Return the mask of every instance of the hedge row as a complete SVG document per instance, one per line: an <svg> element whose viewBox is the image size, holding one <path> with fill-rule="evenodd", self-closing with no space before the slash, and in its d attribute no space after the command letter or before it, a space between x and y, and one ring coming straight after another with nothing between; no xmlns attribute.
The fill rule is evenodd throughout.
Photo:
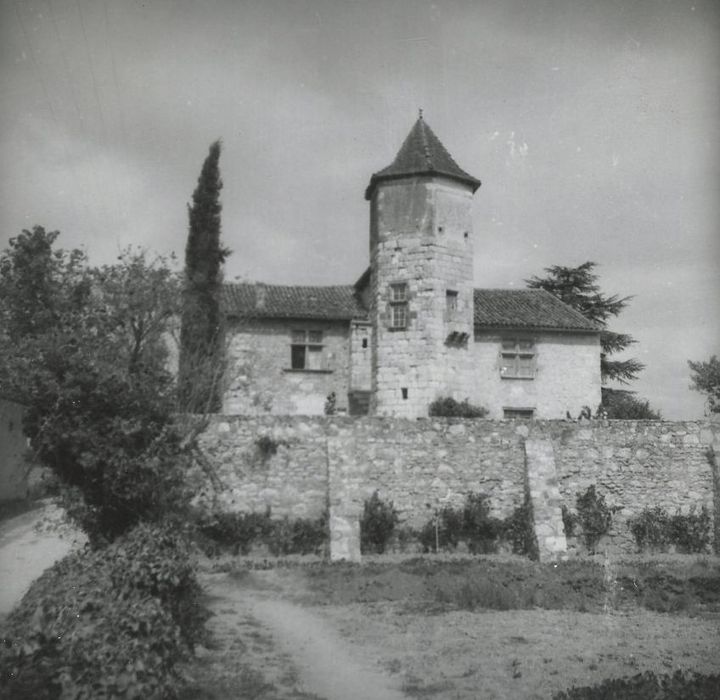
<svg viewBox="0 0 720 700"><path fill-rule="evenodd" d="M115 697L134 698L174 698L183 686L176 664L188 657L195 643L202 641L207 613L201 602L201 590L194 573L190 548L185 539L167 527L142 524L103 549L94 551L88 548L68 556L51 567L35 582L4 624L0 649L0 697L45 700L66 697L78 700Z"/></svg>

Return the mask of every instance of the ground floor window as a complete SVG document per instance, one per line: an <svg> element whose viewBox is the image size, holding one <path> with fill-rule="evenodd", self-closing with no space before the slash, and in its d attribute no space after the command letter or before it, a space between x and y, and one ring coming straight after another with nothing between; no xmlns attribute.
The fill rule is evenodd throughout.
<svg viewBox="0 0 720 700"><path fill-rule="evenodd" d="M324 369L323 339L323 335L322 331L314 330L292 330L291 353L291 369L319 370Z"/></svg>
<svg viewBox="0 0 720 700"><path fill-rule="evenodd" d="M535 410L534 408L503 408L503 415L504 419L519 419L530 420L534 418Z"/></svg>

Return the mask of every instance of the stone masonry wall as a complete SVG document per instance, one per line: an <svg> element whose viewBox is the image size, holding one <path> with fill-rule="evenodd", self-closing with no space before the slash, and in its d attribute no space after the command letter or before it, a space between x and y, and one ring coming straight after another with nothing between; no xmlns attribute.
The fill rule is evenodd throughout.
<svg viewBox="0 0 720 700"><path fill-rule="evenodd" d="M613 517L613 542L624 549L633 548L632 536L627 526L628 519L639 514L645 508L661 506L673 515L677 510L684 514L704 506L713 513L713 477L707 454L708 447L720 438L720 424L697 422L609 421L574 425L568 428L560 424L548 424L542 428L552 436L561 497L567 506L574 508L576 495L594 484L599 493L604 494L608 505L621 508Z"/></svg>
<svg viewBox="0 0 720 700"><path fill-rule="evenodd" d="M473 253L471 233L471 215L472 193L470 188L437 176L423 176L383 182L377 185L371 204L371 266L372 270L371 315L375 332L372 339L373 393L372 412L378 415L393 415L411 418L426 415L428 406L436 397L451 393L470 377L470 357L467 340L473 336ZM406 284L408 320L405 328L392 328L392 286L396 284ZM445 342L451 332L464 334L465 342L449 349ZM446 294L454 291L456 310L450 319L446 313Z"/></svg>
<svg viewBox="0 0 720 700"><path fill-rule="evenodd" d="M224 488L216 493L208 483L197 495L202 499L209 498L215 493L218 508L231 512L264 512L269 506L274 516L315 517L323 513L327 504L327 448L326 425L329 419L273 416L213 416L200 441L201 448L215 469Z"/></svg>
<svg viewBox="0 0 720 700"><path fill-rule="evenodd" d="M543 517L557 536L557 491L564 504L574 511L576 494L594 484L610 505L619 507L609 542L628 552L635 550L626 521L646 507L661 506L673 514L678 508L684 513L704 505L713 513L713 473L705 453L710 444L720 445L720 424L703 422L595 421L590 422L427 419L417 421L389 418L234 416L214 416L201 441L224 486L218 497L220 508L236 511L263 511L268 505L276 516L315 517L329 506L334 519L350 532L362 509L362 502L377 489L383 499L393 500L403 522L417 527L430 519L433 509L444 504L460 505L469 491L488 493L494 514L502 518L523 502L526 478L526 440L544 442L543 479L550 487L546 494L541 487L533 497L550 506L547 515L536 514L536 529L546 527L537 517Z"/></svg>
<svg viewBox="0 0 720 700"><path fill-rule="evenodd" d="M348 322L322 321L250 320L242 322L229 329L228 366L226 372L223 406L225 413L249 415L276 414L323 415L326 397L335 391L338 410L346 410L349 385L350 345ZM291 370L291 334L293 330L314 330L323 332L323 358L321 370Z"/></svg>

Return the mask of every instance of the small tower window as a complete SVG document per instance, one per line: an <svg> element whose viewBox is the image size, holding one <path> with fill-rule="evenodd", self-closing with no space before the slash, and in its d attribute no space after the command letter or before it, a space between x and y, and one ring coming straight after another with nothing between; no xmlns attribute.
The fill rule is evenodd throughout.
<svg viewBox="0 0 720 700"><path fill-rule="evenodd" d="M402 387L401 390L402 399L405 400L409 399L408 398L408 388L406 387Z"/></svg>
<svg viewBox="0 0 720 700"><path fill-rule="evenodd" d="M390 327L394 329L405 329L408 325L408 312L407 287L407 283L395 283L390 285Z"/></svg>
<svg viewBox="0 0 720 700"><path fill-rule="evenodd" d="M446 310L448 314L453 314L457 312L458 306L458 292L454 290L446 290Z"/></svg>

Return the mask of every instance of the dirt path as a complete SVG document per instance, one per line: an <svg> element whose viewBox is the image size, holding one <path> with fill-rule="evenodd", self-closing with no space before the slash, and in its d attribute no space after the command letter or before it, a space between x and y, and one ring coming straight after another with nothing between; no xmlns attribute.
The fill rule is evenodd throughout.
<svg viewBox="0 0 720 700"><path fill-rule="evenodd" d="M255 594L248 597L247 602L254 617L270 628L284 649L291 655L308 690L330 700L399 700L407 696L392 686L394 681L365 664L352 653L343 639L322 620L310 612L288 602L266 599Z"/></svg>
<svg viewBox="0 0 720 700"><path fill-rule="evenodd" d="M325 621L313 612L291 601L278 599L277 591L262 589L266 582L259 577L248 576L239 581L226 576L206 578L205 585L211 596L211 607L215 614L212 623L216 631L225 628L225 649L234 643L227 638L227 631L234 617L236 633L244 641L242 653L245 662L262 670L265 684L275 687L274 694L265 696L261 690L256 697L309 697L327 700L402 700L407 697L398 688L399 678L392 678L373 666L371 661L350 648L347 642Z"/></svg>
<svg viewBox="0 0 720 700"><path fill-rule="evenodd" d="M279 700L303 698L392 700L405 697L431 697L435 700L483 698L490 700L544 700L571 686L594 685L608 678L628 677L648 670L661 675L680 669L716 674L720 643L720 624L715 611L698 616L660 614L639 608L630 612L582 613L569 610L451 610L423 601L336 602L312 584L303 570L291 568L218 575L210 589L216 597L213 609L222 613L211 624L225 624L229 630L233 614L239 619L233 632L247 641L241 656L253 669L261 669L271 691L256 694L226 693L212 696L212 700L239 697ZM334 588L346 586L348 597L373 597L372 577L359 581L361 572L349 569L331 580ZM224 656L225 673L232 658ZM223 660L215 656L219 669ZM336 597L343 601L342 590Z"/></svg>

